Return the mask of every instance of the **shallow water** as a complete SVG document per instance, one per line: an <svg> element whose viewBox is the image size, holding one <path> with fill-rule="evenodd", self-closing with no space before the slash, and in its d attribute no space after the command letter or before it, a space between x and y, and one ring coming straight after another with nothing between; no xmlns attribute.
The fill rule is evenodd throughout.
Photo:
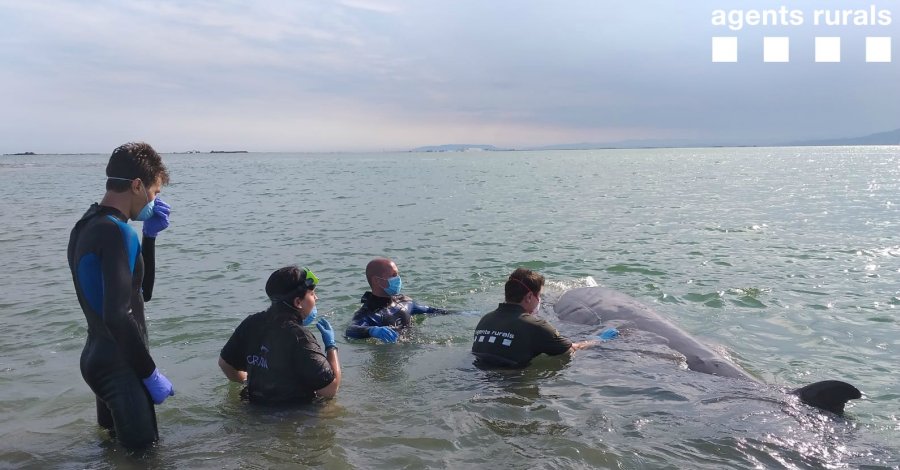
<svg viewBox="0 0 900 470"><path fill-rule="evenodd" d="M157 408L162 441L152 453L137 460L107 441L94 422L93 398L77 367L86 332L65 261L68 231L89 204L101 198L106 155L0 157L0 310L5 326L0 335L0 466L90 468L112 466L267 468L294 463L335 468L403 467L840 468L900 466L900 388L898 384L900 245L898 218L898 147L845 148L773 148L333 155L305 154L165 155L173 179L162 195L173 207L172 226L158 238L157 285L147 310L153 357L176 386L177 396ZM273 269L292 262L311 267L321 279L319 310L342 330L365 289L364 264L378 254L396 259L404 279L404 292L424 302L460 311L459 315L421 319L408 339L396 346L338 340L345 377L338 400L291 410L259 412L238 401L239 386L227 383L216 366L217 353L242 317L265 308L264 281ZM549 280L544 314L568 336L584 338L591 328L558 322L549 306L564 289L585 284L587 276L640 299L697 336L716 346L768 386L690 372L670 350L654 350L627 336L569 359L541 358L525 371L489 372L473 368L468 351L476 320L500 301L503 279L519 264L541 271ZM789 401L783 390L828 378L845 379L862 389L867 399L851 402L845 421Z"/></svg>

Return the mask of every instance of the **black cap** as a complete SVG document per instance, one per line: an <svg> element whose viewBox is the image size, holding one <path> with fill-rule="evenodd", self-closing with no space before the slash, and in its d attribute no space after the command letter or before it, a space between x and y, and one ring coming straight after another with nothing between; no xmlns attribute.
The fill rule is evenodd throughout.
<svg viewBox="0 0 900 470"><path fill-rule="evenodd" d="M274 301L291 300L295 297L302 296L306 290L306 285L302 282L305 273L296 266L287 266L274 271L270 276L265 287L265 291L270 300Z"/></svg>

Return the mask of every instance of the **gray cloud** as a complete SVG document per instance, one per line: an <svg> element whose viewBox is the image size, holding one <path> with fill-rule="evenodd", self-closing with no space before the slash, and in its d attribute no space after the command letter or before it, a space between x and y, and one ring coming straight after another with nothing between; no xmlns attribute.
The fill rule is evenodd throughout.
<svg viewBox="0 0 900 470"><path fill-rule="evenodd" d="M645 0L641 2L584 1L551 2L475 1L419 2L348 0L337 2L257 2L249 6L216 2L95 2L84 4L45 1L0 3L0 88L6 111L0 119L0 151L103 151L120 140L143 138L166 150L215 147L223 143L256 150L381 150L457 141L494 143L507 146L681 136L759 142L866 133L899 127L900 77L897 64L865 64L863 58L865 35L895 36L898 26L850 28L748 27L738 32L710 25L710 13L724 2ZM846 60L838 65L812 62L812 37L825 34L844 37ZM710 60L710 38L716 34L740 37L740 63L714 65ZM792 63L762 64L762 36L783 34L792 38ZM824 3L808 0L791 3L792 8L810 10ZM753 9L781 6L775 2L754 2ZM831 6L858 8L857 2L828 2Z"/></svg>

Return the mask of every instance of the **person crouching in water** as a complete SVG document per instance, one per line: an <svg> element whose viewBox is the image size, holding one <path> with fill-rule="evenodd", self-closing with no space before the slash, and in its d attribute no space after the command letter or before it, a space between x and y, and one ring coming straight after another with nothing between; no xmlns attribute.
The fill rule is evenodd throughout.
<svg viewBox="0 0 900 470"><path fill-rule="evenodd" d="M346 329L345 336L352 339L376 338L386 343L396 343L402 331L408 328L412 322L412 315L433 314L449 314L447 310L428 306L416 302L408 296L400 294L402 283L397 265L392 260L385 258L375 258L367 264L365 274L371 290L364 293L361 299L362 306L355 312L350 324Z"/></svg>
<svg viewBox="0 0 900 470"><path fill-rule="evenodd" d="M534 271L520 267L509 276L504 286L505 302L499 304L497 309L483 316L476 327L472 348L472 352L476 357L475 363L480 366L519 368L528 366L532 359L542 354L553 355L571 354L578 350L596 345L600 341L594 340L574 342L563 336L545 320L537 316L540 309L542 291L545 281L542 275ZM612 328L602 338L609 339L618 335L618 331Z"/></svg>
<svg viewBox="0 0 900 470"><path fill-rule="evenodd" d="M334 331L328 321L321 317L316 323L317 315L315 290L319 279L307 268L301 269L296 266L289 266L273 271L264 288L272 304L267 310L248 316L236 329L220 353L219 365L228 380L247 384L241 395L252 403L276 405L308 402L317 397L331 398L336 396L341 380L341 369L335 344ZM324 351L308 327L314 323L321 335Z"/></svg>

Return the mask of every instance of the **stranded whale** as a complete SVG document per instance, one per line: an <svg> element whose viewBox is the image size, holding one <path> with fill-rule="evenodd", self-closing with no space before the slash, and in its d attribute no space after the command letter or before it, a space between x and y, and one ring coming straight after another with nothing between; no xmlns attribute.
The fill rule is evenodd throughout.
<svg viewBox="0 0 900 470"><path fill-rule="evenodd" d="M629 296L611 289L600 287L584 287L567 290L554 305L554 309L559 318L564 321L589 325L606 325L611 322L618 328L632 328L654 334L664 339L669 347L685 356L688 368L698 372L722 376L757 381L752 376L697 340L650 308ZM861 398L861 392L849 383L833 380L814 383L791 392L799 397L803 403L841 415L847 400Z"/></svg>

